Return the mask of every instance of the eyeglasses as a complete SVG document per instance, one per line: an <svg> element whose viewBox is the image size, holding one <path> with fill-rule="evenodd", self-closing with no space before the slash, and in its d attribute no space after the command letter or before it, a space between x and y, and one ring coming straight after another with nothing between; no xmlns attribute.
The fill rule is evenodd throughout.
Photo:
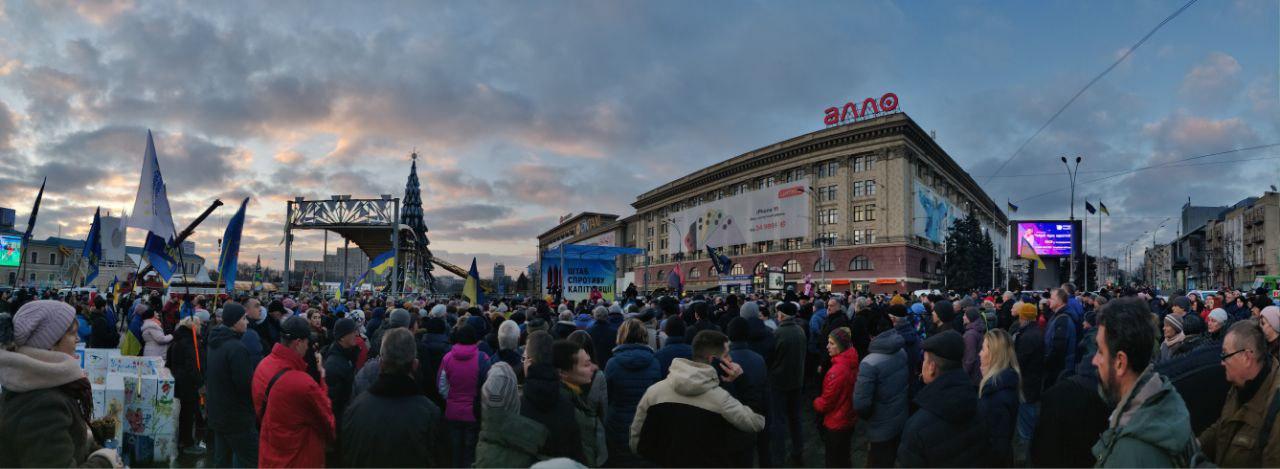
<svg viewBox="0 0 1280 469"><path fill-rule="evenodd" d="M1241 349L1234 352L1220 354L1220 361L1224 362L1233 356L1240 353L1249 350L1247 349Z"/></svg>

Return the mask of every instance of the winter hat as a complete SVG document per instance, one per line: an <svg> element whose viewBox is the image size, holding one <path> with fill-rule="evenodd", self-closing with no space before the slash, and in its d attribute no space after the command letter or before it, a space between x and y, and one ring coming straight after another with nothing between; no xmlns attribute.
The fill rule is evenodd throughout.
<svg viewBox="0 0 1280 469"><path fill-rule="evenodd" d="M445 333L447 329L447 325L444 320L444 319L436 317L429 317L425 324L426 332L430 334L436 334Z"/></svg>
<svg viewBox="0 0 1280 469"><path fill-rule="evenodd" d="M75 308L63 302L52 300L38 300L23 304L13 318L14 336L14 344L19 347L26 346L44 350L50 350L61 340L75 320Z"/></svg>
<svg viewBox="0 0 1280 469"><path fill-rule="evenodd" d="M978 321L980 317L980 313L978 308L974 306L967 306L964 310L964 316L970 323Z"/></svg>
<svg viewBox="0 0 1280 469"><path fill-rule="evenodd" d="M406 310L397 308L392 311L388 320L390 327L409 327L412 320L412 315Z"/></svg>
<svg viewBox="0 0 1280 469"><path fill-rule="evenodd" d="M280 312L282 313L286 310L282 302L278 300L272 300L267 307L268 313L275 312Z"/></svg>
<svg viewBox="0 0 1280 469"><path fill-rule="evenodd" d="M851 334L849 328L845 327L840 327L831 331L829 337L836 342L837 346L839 346L842 352L848 350L851 346Z"/></svg>
<svg viewBox="0 0 1280 469"><path fill-rule="evenodd" d="M429 316L435 318L444 318L447 313L447 306L443 304L437 304L431 308Z"/></svg>
<svg viewBox="0 0 1280 469"><path fill-rule="evenodd" d="M1259 316L1266 321L1274 331L1280 331L1280 307L1274 306L1268 306L1262 309Z"/></svg>
<svg viewBox="0 0 1280 469"><path fill-rule="evenodd" d="M742 319L755 319L760 317L759 306L755 301L747 301L740 307L739 314Z"/></svg>
<svg viewBox="0 0 1280 469"><path fill-rule="evenodd" d="M921 303L917 302L912 304L910 308L910 313L918 315L923 315L926 311L926 307Z"/></svg>
<svg viewBox="0 0 1280 469"><path fill-rule="evenodd" d="M489 322L482 317L473 315L467 318L466 325L470 326L478 337L487 335Z"/></svg>
<svg viewBox="0 0 1280 469"><path fill-rule="evenodd" d="M300 316L292 316L283 321L281 328L281 340L288 340L311 339L311 328L308 320Z"/></svg>
<svg viewBox="0 0 1280 469"><path fill-rule="evenodd" d="M1038 315L1037 305L1027 302L1022 302L1014 306L1014 312L1020 320L1035 320Z"/></svg>
<svg viewBox="0 0 1280 469"><path fill-rule="evenodd" d="M198 310L195 312L195 316L200 319L202 323L210 321L210 313L206 310Z"/></svg>
<svg viewBox="0 0 1280 469"><path fill-rule="evenodd" d="M906 306L902 302L897 304L891 304L887 310L889 315L898 318L905 318L907 315L907 310Z"/></svg>
<svg viewBox="0 0 1280 469"><path fill-rule="evenodd" d="M223 306L222 313L222 322L229 327L233 327L240 319L246 315L246 310L240 303L234 302L228 302Z"/></svg>
<svg viewBox="0 0 1280 469"><path fill-rule="evenodd" d="M608 309L608 314L612 315L615 314L619 315L623 314L622 308L619 304L615 303L610 305Z"/></svg>
<svg viewBox="0 0 1280 469"><path fill-rule="evenodd" d="M746 319L740 317L731 319L727 326L727 336L731 342L743 342L749 339L749 326Z"/></svg>
<svg viewBox="0 0 1280 469"><path fill-rule="evenodd" d="M1170 302L1171 306L1177 306L1181 308L1184 312L1189 312L1191 309L1191 303L1190 299L1185 296L1177 296L1172 298Z"/></svg>
<svg viewBox="0 0 1280 469"><path fill-rule="evenodd" d="M898 295L894 295L890 301L890 305L905 305L906 301L902 296Z"/></svg>
<svg viewBox="0 0 1280 469"><path fill-rule="evenodd" d="M1207 331L1207 324L1199 315L1189 314L1182 317L1183 332L1189 336L1201 334Z"/></svg>
<svg viewBox="0 0 1280 469"><path fill-rule="evenodd" d="M589 314L583 313L576 316L573 321L575 325L578 329L585 329L590 327L593 323L593 319Z"/></svg>
<svg viewBox="0 0 1280 469"><path fill-rule="evenodd" d="M1165 316L1165 323L1173 327L1177 332L1182 333L1183 331L1183 322L1176 315L1170 314Z"/></svg>
<svg viewBox="0 0 1280 469"><path fill-rule="evenodd" d="M534 332L541 331L545 332L549 331L549 326L546 320L540 317L535 317L527 321L526 330L527 334L532 334Z"/></svg>
<svg viewBox="0 0 1280 469"><path fill-rule="evenodd" d="M481 389L482 403L485 410L491 409L513 414L519 414L520 402L516 374L508 363L499 360L490 367L487 377Z"/></svg>
<svg viewBox="0 0 1280 469"><path fill-rule="evenodd" d="M785 315L789 317L794 317L798 314L798 309L795 303L787 302L779 305L775 308L777 312Z"/></svg>
<svg viewBox="0 0 1280 469"><path fill-rule="evenodd" d="M344 318L337 321L334 326L333 333L334 340L337 340L342 338L349 334L355 333L357 331L357 327L354 321L348 318Z"/></svg>
<svg viewBox="0 0 1280 469"><path fill-rule="evenodd" d="M942 300L935 303L934 312L943 323L949 323L953 321L955 313L951 302L946 300Z"/></svg>
<svg viewBox="0 0 1280 469"><path fill-rule="evenodd" d="M1220 308L1215 308L1209 313L1208 317L1220 323L1225 323L1228 319L1228 315L1224 309Z"/></svg>
<svg viewBox="0 0 1280 469"><path fill-rule="evenodd" d="M941 358L947 359L952 361L959 362L963 360L965 349L964 341L960 334L953 330L946 330L947 331L931 336L923 342L922 347L923 351L931 353Z"/></svg>
<svg viewBox="0 0 1280 469"><path fill-rule="evenodd" d="M454 333L454 339L455 343L463 345L474 345L478 341L476 332L474 328L468 324L464 324L464 325L456 329Z"/></svg>

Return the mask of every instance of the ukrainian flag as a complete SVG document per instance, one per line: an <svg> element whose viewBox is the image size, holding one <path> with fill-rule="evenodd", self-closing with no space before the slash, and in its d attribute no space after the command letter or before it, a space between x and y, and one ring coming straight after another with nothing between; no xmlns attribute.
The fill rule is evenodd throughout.
<svg viewBox="0 0 1280 469"><path fill-rule="evenodd" d="M1046 265L1040 257L1035 251L1032 245L1023 237L1020 241L1019 257L1030 260L1034 260L1036 263L1037 269L1042 270L1046 269Z"/></svg>
<svg viewBox="0 0 1280 469"><path fill-rule="evenodd" d="M480 286L480 280L476 264L476 260L474 256L463 288L462 295L473 305L480 305L483 301L483 292Z"/></svg>
<svg viewBox="0 0 1280 469"><path fill-rule="evenodd" d="M371 261L369 268L374 271L377 275L385 275L387 269L395 267L395 252L393 249L392 251L388 251L380 255Z"/></svg>

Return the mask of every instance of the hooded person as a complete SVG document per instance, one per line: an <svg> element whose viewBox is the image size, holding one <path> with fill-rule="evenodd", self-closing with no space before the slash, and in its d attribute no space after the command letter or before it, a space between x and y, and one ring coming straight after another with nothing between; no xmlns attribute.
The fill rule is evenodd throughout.
<svg viewBox="0 0 1280 469"><path fill-rule="evenodd" d="M539 450L547 439L547 428L534 420L521 415L517 375L511 366L504 362L496 362L490 369L481 391L481 403L482 423L477 442L474 468L489 468L528 467L539 460Z"/></svg>
<svg viewBox="0 0 1280 469"><path fill-rule="evenodd" d="M60 301L39 300L23 304L11 318L8 313L0 314L0 383L3 389L0 399L0 467L122 467L115 450L100 448L91 430L93 402L90 384L80 369L76 354L78 327L74 308Z"/></svg>
<svg viewBox="0 0 1280 469"><path fill-rule="evenodd" d="M866 435L868 442L867 467L893 467L903 427L908 417L908 358L904 346L905 341L896 328L883 332L871 341L868 356L859 364L856 383L853 389L853 407L857 414L863 416L867 426ZM905 319L905 308L900 304L890 306L890 311L903 314L901 316L891 313L897 322Z"/></svg>

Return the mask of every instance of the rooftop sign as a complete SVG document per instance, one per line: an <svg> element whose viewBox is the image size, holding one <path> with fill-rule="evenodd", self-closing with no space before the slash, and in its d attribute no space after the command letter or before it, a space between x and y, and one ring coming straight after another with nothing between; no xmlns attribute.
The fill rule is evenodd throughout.
<svg viewBox="0 0 1280 469"><path fill-rule="evenodd" d="M829 107L824 112L824 124L828 126L840 125L874 117L893 112L898 108L898 97L893 93L885 93L878 101L874 98L866 98L860 103L853 101L847 102L841 107Z"/></svg>

